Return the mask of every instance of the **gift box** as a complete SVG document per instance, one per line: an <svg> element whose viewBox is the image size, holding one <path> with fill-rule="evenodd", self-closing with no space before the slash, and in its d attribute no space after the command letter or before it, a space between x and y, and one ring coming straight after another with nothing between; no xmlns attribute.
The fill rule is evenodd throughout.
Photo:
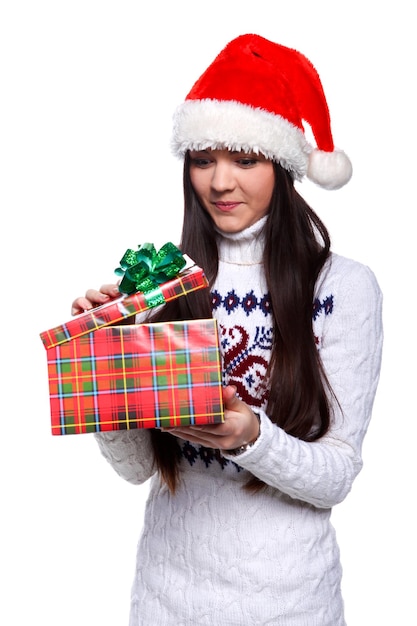
<svg viewBox="0 0 417 626"><path fill-rule="evenodd" d="M203 271L186 256L185 268L170 280L156 286L151 284L145 292L123 294L118 298L79 315L67 322L39 334L47 355L52 434L57 435L75 434L143 428L173 427L183 425L218 423L224 421L218 331L215 319L116 325L124 320L148 309L201 288L207 288L208 283Z"/></svg>
<svg viewBox="0 0 417 626"><path fill-rule="evenodd" d="M221 378L217 327L214 319L105 327L50 348L47 352L52 433L60 435L140 428L152 428L196 424L218 423L223 421Z"/></svg>

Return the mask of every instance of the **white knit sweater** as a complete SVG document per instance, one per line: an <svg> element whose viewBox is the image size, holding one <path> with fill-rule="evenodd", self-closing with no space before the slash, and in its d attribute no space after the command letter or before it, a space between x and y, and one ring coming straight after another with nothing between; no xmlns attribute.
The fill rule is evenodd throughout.
<svg viewBox="0 0 417 626"><path fill-rule="evenodd" d="M264 411L265 399L259 386L270 352L271 322L262 263L262 240L259 235L265 219L241 233L221 238L219 275L213 290L214 315L219 320L226 382L235 383L242 398L257 409L261 416L261 433L255 445L238 457L232 457L179 440L182 452L180 486L174 497L154 473L149 434L146 430L96 434L102 453L122 478L139 485L152 476L143 529L138 548L136 577L133 583L130 626L344 626L339 552L330 518L331 507L345 499L362 465L361 446L369 421L378 380L382 347L381 294L373 274L366 266L333 254L319 277L313 313L314 332L326 372L341 408L335 407L334 423L326 436L311 444L290 436L270 421ZM243 487L250 473L262 479L269 486L257 494L248 493Z"/></svg>

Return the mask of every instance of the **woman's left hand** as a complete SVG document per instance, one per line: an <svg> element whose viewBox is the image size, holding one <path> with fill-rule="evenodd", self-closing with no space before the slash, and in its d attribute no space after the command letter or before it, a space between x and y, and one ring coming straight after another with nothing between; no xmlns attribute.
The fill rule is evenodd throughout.
<svg viewBox="0 0 417 626"><path fill-rule="evenodd" d="M203 446L215 449L226 450L232 450L249 443L253 442L258 438L260 428L259 423L259 419L249 406L236 396L236 388L232 386L228 386L223 389L224 415L225 420L222 424L217 424L168 428L162 428L161 431L168 432L178 437Z"/></svg>

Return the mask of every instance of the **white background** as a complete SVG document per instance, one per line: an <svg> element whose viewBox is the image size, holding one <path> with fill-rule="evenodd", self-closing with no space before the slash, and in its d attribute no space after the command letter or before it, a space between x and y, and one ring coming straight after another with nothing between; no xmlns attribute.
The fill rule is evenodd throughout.
<svg viewBox="0 0 417 626"><path fill-rule="evenodd" d="M92 436L54 437L50 434L46 358L38 333L70 318L70 302L89 287L115 280L113 271L126 248L146 242L178 241L182 214L181 166L170 153L171 115L200 74L232 37L251 31L304 52L319 69L331 111L335 143L352 157L354 176L348 186L337 192L323 191L306 182L300 190L331 229L334 250L372 266L384 292L385 349L382 374L373 417L364 447L365 466L346 501L333 511L342 554L346 611L348 625L411 624L414 619L416 536L415 499L416 370L415 311L415 238L413 220L416 207L415 42L411 2L399 0L395 2L279 1L194 1L8 0L0 7L0 157L2 306L1 443L1 584L0 623L10 626L37 624L44 626L113 626L127 624L130 588L147 487L133 487L118 478L100 456Z"/></svg>

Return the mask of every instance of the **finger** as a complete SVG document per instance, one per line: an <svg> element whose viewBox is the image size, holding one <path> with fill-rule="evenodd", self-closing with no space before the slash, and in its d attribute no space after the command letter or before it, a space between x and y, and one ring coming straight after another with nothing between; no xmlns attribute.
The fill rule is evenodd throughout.
<svg viewBox="0 0 417 626"><path fill-rule="evenodd" d="M72 303L71 308L71 315L77 315L93 308L93 304L88 299L84 297L79 297L81 298L78 298Z"/></svg>
<svg viewBox="0 0 417 626"><path fill-rule="evenodd" d="M237 410L242 403L241 399L237 395L237 390L235 386L230 385L223 388L223 396L224 408L228 410Z"/></svg>
<svg viewBox="0 0 417 626"><path fill-rule="evenodd" d="M164 432L169 432L175 434L180 434L186 436L204 437L208 437L213 438L213 436L217 437L225 435L223 434L225 433L219 432L219 425L209 426L188 426L183 428L175 427L162 427L160 430Z"/></svg>
<svg viewBox="0 0 417 626"><path fill-rule="evenodd" d="M196 429L194 432L189 429L166 428L162 428L161 430L179 438L206 447L210 447L214 448L218 447L217 444L216 437L212 435L213 436L207 436L207 433L199 432Z"/></svg>
<svg viewBox="0 0 417 626"><path fill-rule="evenodd" d="M106 293L96 289L88 289L85 295L85 298L93 305L97 305L102 304L110 300L110 296Z"/></svg>
<svg viewBox="0 0 417 626"><path fill-rule="evenodd" d="M99 292L107 295L111 298L113 298L121 296L121 293L119 289L118 284L105 284L100 287L100 291Z"/></svg>
<svg viewBox="0 0 417 626"><path fill-rule="evenodd" d="M161 428L162 431L170 432L172 434L191 440L197 439L202 442L214 442L230 433L224 431L225 424L215 424L217 425L195 426Z"/></svg>
<svg viewBox="0 0 417 626"><path fill-rule="evenodd" d="M235 397L237 392L237 388L235 386L231 385L226 385L228 386L223 387L222 391L223 397L223 401L226 402L230 401L234 397Z"/></svg>

